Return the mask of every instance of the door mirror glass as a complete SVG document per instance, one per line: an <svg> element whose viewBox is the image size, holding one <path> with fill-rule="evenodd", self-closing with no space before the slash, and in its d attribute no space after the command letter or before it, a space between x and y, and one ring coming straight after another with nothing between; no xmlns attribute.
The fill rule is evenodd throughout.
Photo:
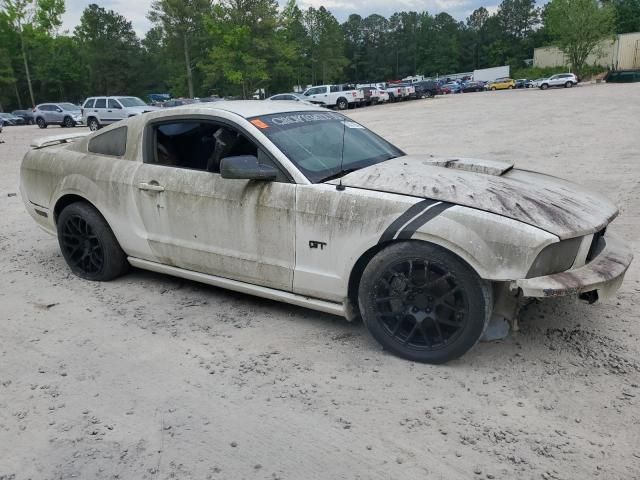
<svg viewBox="0 0 640 480"><path fill-rule="evenodd" d="M261 180L265 181L276 180L278 172L274 167L260 164L257 157L252 155L242 155L223 158L220 165L220 171L222 178L231 179Z"/></svg>

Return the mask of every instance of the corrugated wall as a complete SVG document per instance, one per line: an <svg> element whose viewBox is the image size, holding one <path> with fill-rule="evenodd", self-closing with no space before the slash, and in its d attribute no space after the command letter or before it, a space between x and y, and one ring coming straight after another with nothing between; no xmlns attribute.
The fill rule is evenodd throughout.
<svg viewBox="0 0 640 480"><path fill-rule="evenodd" d="M615 40L606 40L602 41L595 51L587 59L587 64L592 65L599 65L616 69L627 69L640 68L640 32L617 35ZM568 63L566 57L557 47L542 47L534 49L534 66L542 68L566 66Z"/></svg>
<svg viewBox="0 0 640 480"><path fill-rule="evenodd" d="M613 63L615 69L631 69L640 68L640 32L636 32L620 35L618 36L617 49L617 61Z"/></svg>

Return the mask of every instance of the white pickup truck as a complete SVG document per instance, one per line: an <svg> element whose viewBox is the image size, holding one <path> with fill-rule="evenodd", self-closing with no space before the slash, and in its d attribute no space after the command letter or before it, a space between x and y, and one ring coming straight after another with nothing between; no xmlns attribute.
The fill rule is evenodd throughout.
<svg viewBox="0 0 640 480"><path fill-rule="evenodd" d="M336 107L340 110L344 110L350 107L358 106L364 102L364 94L362 90L358 89L351 85L322 85L309 88L303 93L309 102L328 107Z"/></svg>

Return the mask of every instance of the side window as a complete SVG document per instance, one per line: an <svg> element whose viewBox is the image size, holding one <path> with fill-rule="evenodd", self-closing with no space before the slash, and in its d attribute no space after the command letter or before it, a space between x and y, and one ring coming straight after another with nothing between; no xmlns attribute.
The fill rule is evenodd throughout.
<svg viewBox="0 0 640 480"><path fill-rule="evenodd" d="M89 141L88 148L88 152L110 156L122 156L126 153L127 133L127 127L123 126L95 136Z"/></svg>
<svg viewBox="0 0 640 480"><path fill-rule="evenodd" d="M96 100L95 104L95 108L106 108L106 99L104 98L100 98Z"/></svg>
<svg viewBox="0 0 640 480"><path fill-rule="evenodd" d="M339 92L340 90L339 86L333 85L331 86L330 87L330 92L332 93Z"/></svg>
<svg viewBox="0 0 640 480"><path fill-rule="evenodd" d="M108 99L108 108L113 109L122 109L121 105L114 99Z"/></svg>
<svg viewBox="0 0 640 480"><path fill-rule="evenodd" d="M272 100L283 100L285 99L283 95L277 95L273 97L272 96Z"/></svg>
<svg viewBox="0 0 640 480"><path fill-rule="evenodd" d="M262 163L268 163L280 170L253 142L244 135L231 127L212 122L190 121L186 120L170 123L157 124L150 127L152 131L150 136L152 144L145 161L154 164L219 173L221 160L228 157L244 155L252 155L258 157ZM283 173L280 181L287 181L287 177Z"/></svg>
<svg viewBox="0 0 640 480"><path fill-rule="evenodd" d="M92 108L94 107L95 99L88 99L83 106L83 108Z"/></svg>

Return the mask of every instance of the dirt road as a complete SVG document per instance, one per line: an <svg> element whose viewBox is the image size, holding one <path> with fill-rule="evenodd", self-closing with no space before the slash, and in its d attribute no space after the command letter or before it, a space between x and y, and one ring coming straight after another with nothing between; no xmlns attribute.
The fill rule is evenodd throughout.
<svg viewBox="0 0 640 480"><path fill-rule="evenodd" d="M531 306L523 313L520 332L502 341L482 343L459 361L439 367L411 363L388 355L369 337L363 326L326 315L139 270L109 284L89 283L71 275L60 255L56 240L39 230L25 212L18 189L19 164L31 138L59 133L59 128L12 127L0 135L0 240L0 479L384 479L530 479L640 479L640 254L635 260L617 297L591 307L567 298ZM356 110L351 115L411 153L458 154L482 158L515 160L517 166L569 178L606 193L621 207L622 214L611 227L640 252L639 84L584 86L570 90L497 92L469 94Z"/></svg>

